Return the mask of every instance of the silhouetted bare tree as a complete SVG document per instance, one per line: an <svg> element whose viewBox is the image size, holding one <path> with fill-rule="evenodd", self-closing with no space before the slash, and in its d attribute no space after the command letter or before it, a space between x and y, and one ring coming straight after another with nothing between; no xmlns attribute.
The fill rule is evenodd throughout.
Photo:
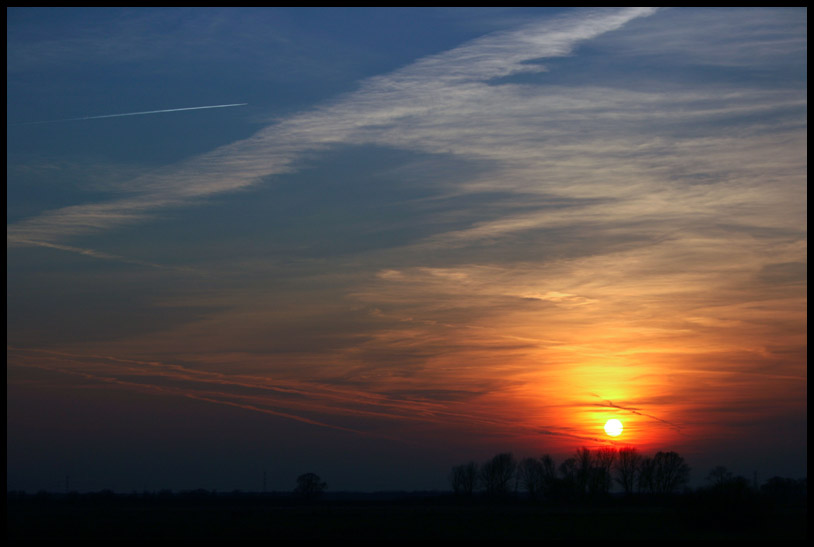
<svg viewBox="0 0 814 547"><path fill-rule="evenodd" d="M667 494L672 493L688 483L689 479L690 467L686 464L683 458L676 453L672 452L657 452L653 459L654 465L654 476L655 492L662 494Z"/></svg>
<svg viewBox="0 0 814 547"><path fill-rule="evenodd" d="M475 462L458 465L453 467L450 473L450 482L454 492L456 495L471 496L477 483L478 475L478 468Z"/></svg>
<svg viewBox="0 0 814 547"><path fill-rule="evenodd" d="M646 456L640 460L637 481L638 490L640 493L651 494L656 493L655 472L655 462L653 458Z"/></svg>
<svg viewBox="0 0 814 547"><path fill-rule="evenodd" d="M574 458L576 463L575 478L578 497L584 497L587 495L593 474L594 460L593 454L589 448L585 447L581 447L577 449Z"/></svg>
<svg viewBox="0 0 814 547"><path fill-rule="evenodd" d="M327 486L327 483L323 481L319 476L313 473L306 473L301 475L297 479L297 485L294 491L297 495L307 500L312 500L321 496Z"/></svg>
<svg viewBox="0 0 814 547"><path fill-rule="evenodd" d="M624 493L628 495L633 493L642 458L635 447L624 447L618 450L614 469L617 483L622 487Z"/></svg>
<svg viewBox="0 0 814 547"><path fill-rule="evenodd" d="M543 477L543 495L548 498L554 498L557 487L558 480L557 475L557 468L553 459L550 455L546 454L540 457Z"/></svg>
<svg viewBox="0 0 814 547"><path fill-rule="evenodd" d="M707 479L713 487L723 485L730 481L733 477L732 473L725 467L720 465L713 468L707 475Z"/></svg>
<svg viewBox="0 0 814 547"><path fill-rule="evenodd" d="M611 470L617 454L616 448L612 447L602 447L594 451L593 459L594 463L590 491L595 494L607 494L610 490L612 482L611 475Z"/></svg>
<svg viewBox="0 0 814 547"><path fill-rule="evenodd" d="M551 456L547 454L545 454L540 458L543 469L544 476L547 478L556 478L557 471L555 462Z"/></svg>
<svg viewBox="0 0 814 547"><path fill-rule="evenodd" d="M563 461L559 466L560 480L556 482L557 493L557 497L568 499L573 499L579 496L577 474L577 460L573 456Z"/></svg>
<svg viewBox="0 0 814 547"><path fill-rule="evenodd" d="M480 475L481 481L487 494L491 496L500 496L508 494L511 490L512 482L515 476L517 464L512 453L502 453L495 456L483 464L480 469Z"/></svg>
<svg viewBox="0 0 814 547"><path fill-rule="evenodd" d="M521 461L518 468L518 472L520 480L532 499L538 499L543 492L545 487L545 478L543 464L541 460L529 457Z"/></svg>

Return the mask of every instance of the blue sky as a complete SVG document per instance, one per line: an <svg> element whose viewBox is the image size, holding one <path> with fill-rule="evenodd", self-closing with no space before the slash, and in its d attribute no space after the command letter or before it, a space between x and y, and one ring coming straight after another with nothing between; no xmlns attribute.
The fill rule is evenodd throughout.
<svg viewBox="0 0 814 547"><path fill-rule="evenodd" d="M300 472L316 471L337 489L443 489L449 466L503 451L564 457L580 445L607 446L600 427L611 413L626 422L625 440L648 452L668 448L685 455L700 477L718 463L744 474L799 476L806 474L806 55L806 10L793 8L547 9L338 8L260 9L20 9L7 9L7 344L9 488L48 489L70 474L81 488L254 488L265 470L272 488L288 489ZM238 103L245 106L69 121L74 118Z"/></svg>

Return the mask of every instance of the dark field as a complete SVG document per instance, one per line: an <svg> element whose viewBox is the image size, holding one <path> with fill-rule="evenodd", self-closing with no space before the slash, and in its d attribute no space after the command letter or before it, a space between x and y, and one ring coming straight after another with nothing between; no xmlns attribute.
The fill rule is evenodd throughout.
<svg viewBox="0 0 814 547"><path fill-rule="evenodd" d="M8 499L8 539L337 539L560 539L804 539L806 535L806 510L802 508L776 510L760 515L701 515L687 507L612 504L567 507L525 503L460 503L453 499L442 497L400 500L327 500L312 504L283 500L229 498L190 500L133 499L122 497L103 499L38 499L31 496L25 499Z"/></svg>

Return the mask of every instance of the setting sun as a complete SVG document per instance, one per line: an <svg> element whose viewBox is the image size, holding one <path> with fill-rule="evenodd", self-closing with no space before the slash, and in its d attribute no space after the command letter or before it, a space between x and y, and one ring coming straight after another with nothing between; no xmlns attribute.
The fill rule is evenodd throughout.
<svg viewBox="0 0 814 547"><path fill-rule="evenodd" d="M606 433L610 436L615 437L620 435L623 430L623 426L621 422L617 419L611 419L606 422L604 428Z"/></svg>

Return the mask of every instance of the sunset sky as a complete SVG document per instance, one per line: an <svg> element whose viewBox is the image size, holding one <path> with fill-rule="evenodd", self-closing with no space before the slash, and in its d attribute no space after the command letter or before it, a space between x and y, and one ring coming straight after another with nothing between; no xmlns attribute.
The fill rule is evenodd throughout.
<svg viewBox="0 0 814 547"><path fill-rule="evenodd" d="M697 485L716 464L753 479L807 475L807 98L807 12L804 8L454 9L443 8L97 9L9 8L7 12L7 488L17 490L186 489L261 490L292 490L299 473L317 472L333 490L446 490L451 466L509 451L520 457L551 454L558 463L581 447L636 445L645 454L671 449L685 457ZM612 440L602 428L609 417L623 421L623 434ZM220 105L237 106L99 118L95 117Z"/></svg>

